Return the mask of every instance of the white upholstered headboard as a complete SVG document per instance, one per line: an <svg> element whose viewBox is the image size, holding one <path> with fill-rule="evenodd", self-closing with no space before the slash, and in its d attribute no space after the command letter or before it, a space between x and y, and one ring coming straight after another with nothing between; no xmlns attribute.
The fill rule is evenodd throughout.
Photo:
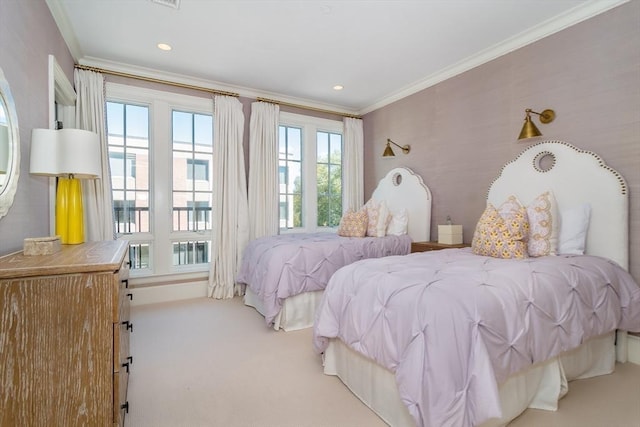
<svg viewBox="0 0 640 427"><path fill-rule="evenodd" d="M431 207L432 201L430 189L424 184L422 177L414 173L411 169L404 167L399 167L389 171L385 177L380 180L378 185L372 194L372 198L379 201L384 200L391 211L396 211L402 208L406 208L408 213L408 234L414 242L421 241L427 241L430 239L431 219Z"/></svg>
<svg viewBox="0 0 640 427"><path fill-rule="evenodd" d="M542 141L526 149L515 159L504 166L499 175L489 188L488 201L498 207L510 195L515 195L523 204L527 204L544 191L552 190L557 201L559 211L588 202L592 206L585 253L606 257L619 263L623 268L628 269L628 254L629 250L628 235L628 188L624 179L619 173L610 167L595 153L581 150L571 144L560 141Z"/></svg>

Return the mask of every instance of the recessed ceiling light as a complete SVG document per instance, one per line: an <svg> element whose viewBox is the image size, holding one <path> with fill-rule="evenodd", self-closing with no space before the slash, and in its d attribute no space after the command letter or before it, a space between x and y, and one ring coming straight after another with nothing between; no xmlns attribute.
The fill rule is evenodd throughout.
<svg viewBox="0 0 640 427"><path fill-rule="evenodd" d="M169 51L173 48L169 45L164 43L158 43L157 46L160 49L165 51Z"/></svg>
<svg viewBox="0 0 640 427"><path fill-rule="evenodd" d="M339 91L343 89L344 87L341 85L335 85L333 88L334 90Z"/></svg>

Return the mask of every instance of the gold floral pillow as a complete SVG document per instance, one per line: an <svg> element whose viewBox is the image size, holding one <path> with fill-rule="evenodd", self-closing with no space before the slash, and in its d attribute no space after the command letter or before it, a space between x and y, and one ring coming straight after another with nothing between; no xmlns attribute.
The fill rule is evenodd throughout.
<svg viewBox="0 0 640 427"><path fill-rule="evenodd" d="M490 202L478 221L472 242L472 250L474 254L509 259L523 259L528 257L526 239L529 232L529 226L526 209L519 204L515 198L510 198L497 210Z"/></svg>
<svg viewBox="0 0 640 427"><path fill-rule="evenodd" d="M366 209L364 208L356 212L350 209L342 216L338 230L338 235L345 237L364 237L366 233L368 224L368 218Z"/></svg>

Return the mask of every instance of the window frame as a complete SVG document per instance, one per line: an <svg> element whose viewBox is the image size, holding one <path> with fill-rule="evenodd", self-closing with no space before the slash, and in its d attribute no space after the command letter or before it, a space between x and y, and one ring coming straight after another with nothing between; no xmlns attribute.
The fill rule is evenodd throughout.
<svg viewBox="0 0 640 427"><path fill-rule="evenodd" d="M322 227L317 225L317 182L316 178L317 152L316 136L318 131L324 132L335 133L342 135L342 171L344 175L344 125L342 120L334 120L310 116L286 112L280 112L279 121L279 126L299 127L302 131L302 180L303 184L302 189L303 198L302 209L302 220L303 226L298 228L279 228L280 234L299 233L307 233L325 231L337 231L337 227ZM342 199L344 205L344 189L342 190Z"/></svg>
<svg viewBox="0 0 640 427"><path fill-rule="evenodd" d="M131 269L131 276L137 278L169 277L174 276L178 277L193 276L193 273L209 273L210 263L199 264L173 265L173 243L188 241L194 242L209 241L213 244L213 233L201 231L172 231L172 191L173 187L172 156L172 111L184 111L212 116L214 125L215 121L213 103L211 99L116 83L106 82L106 102L118 102L149 107L149 190L150 232L118 235L118 240L128 240L132 245L149 244L149 269ZM164 206L161 211L159 206Z"/></svg>

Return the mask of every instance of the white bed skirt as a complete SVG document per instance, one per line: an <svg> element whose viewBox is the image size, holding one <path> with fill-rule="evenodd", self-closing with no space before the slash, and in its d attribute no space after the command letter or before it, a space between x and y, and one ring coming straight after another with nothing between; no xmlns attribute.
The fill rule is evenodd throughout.
<svg viewBox="0 0 640 427"><path fill-rule="evenodd" d="M568 381L612 373L615 367L615 334L611 333L592 339L577 349L535 366L524 372L512 376L499 388L503 413L503 418L489 420L480 427L504 426L528 408L556 410L558 400L568 392ZM384 420L388 424L393 427L414 426L415 422L402 402L397 389L393 373L353 350L337 339L332 339L324 355L324 374L337 375L354 394Z"/></svg>
<svg viewBox="0 0 640 427"><path fill-rule="evenodd" d="M324 291L305 292L304 293L285 299L281 310L274 320L273 328L276 330L282 329L285 331L290 331L308 328L312 327L314 323L316 310L322 298ZM253 307L264 317L263 301L247 286L243 300L246 305Z"/></svg>

